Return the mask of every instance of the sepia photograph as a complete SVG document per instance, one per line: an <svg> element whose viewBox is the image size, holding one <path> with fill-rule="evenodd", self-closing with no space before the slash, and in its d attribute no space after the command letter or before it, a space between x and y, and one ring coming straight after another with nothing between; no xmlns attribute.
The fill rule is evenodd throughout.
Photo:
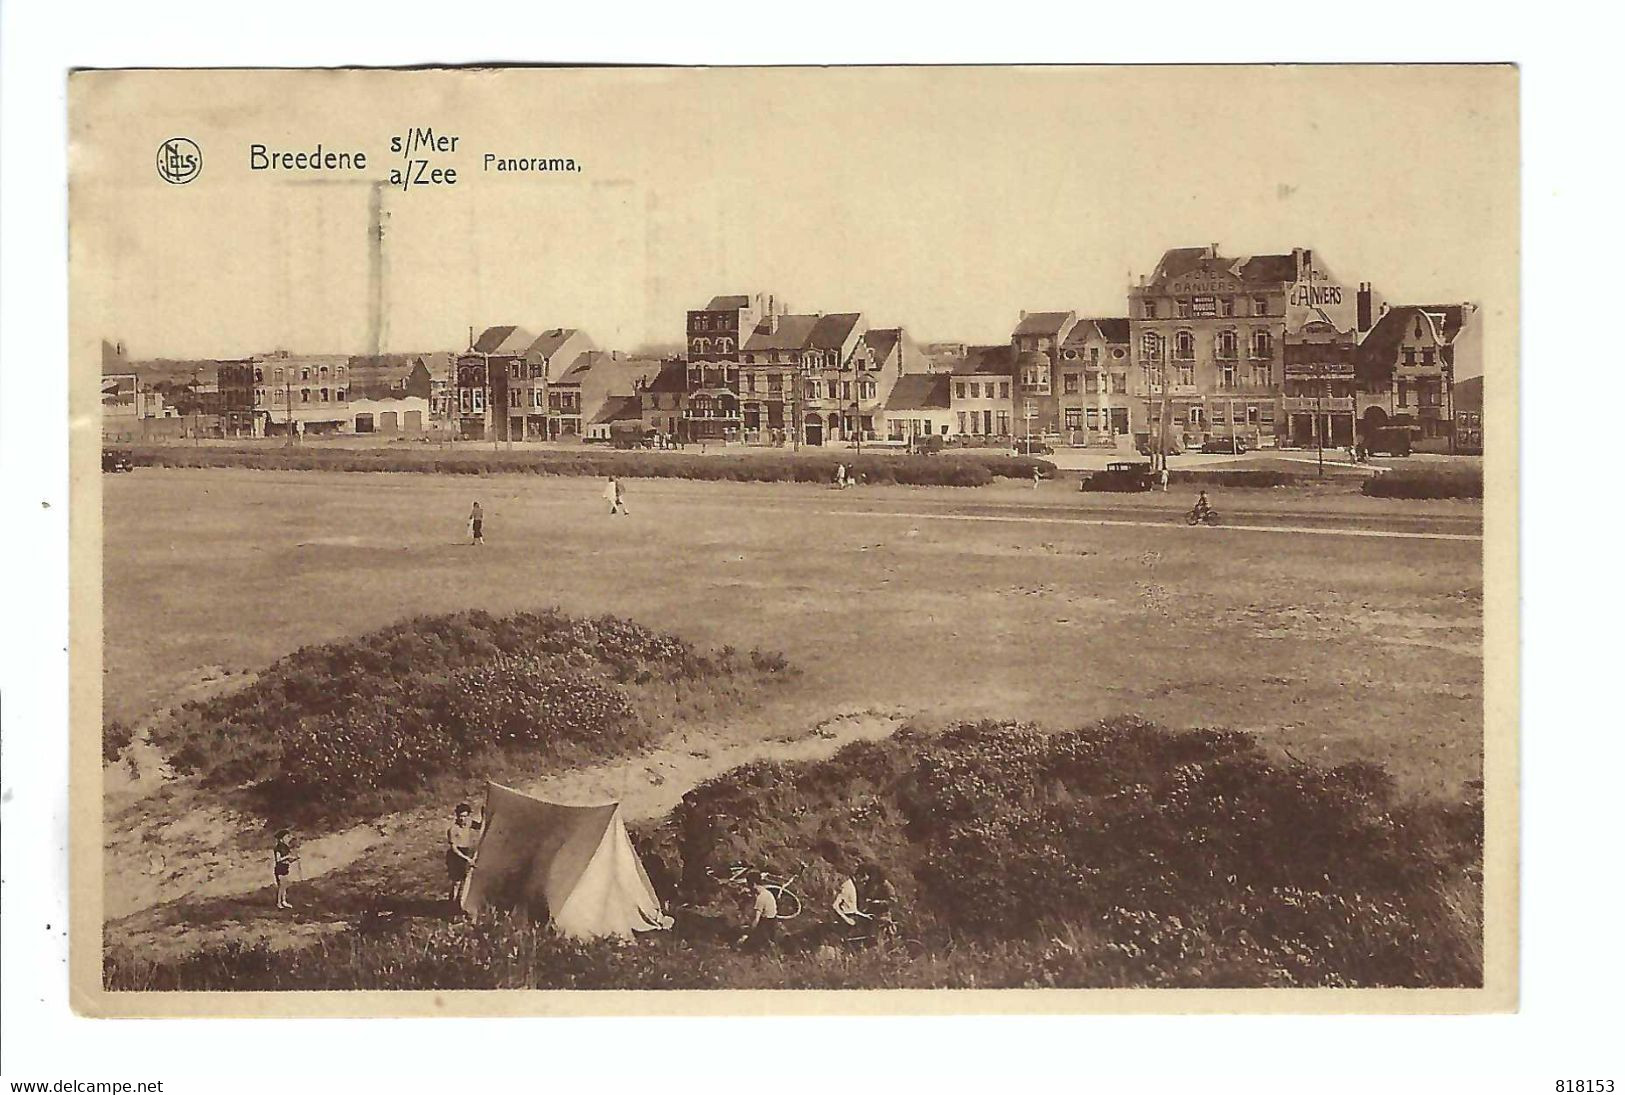
<svg viewBox="0 0 1625 1095"><path fill-rule="evenodd" d="M993 66L78 70L67 79L73 492L72 983L79 1013L111 1016L1059 1012L1485 1012L1517 1007L1519 75L1512 65Z"/></svg>

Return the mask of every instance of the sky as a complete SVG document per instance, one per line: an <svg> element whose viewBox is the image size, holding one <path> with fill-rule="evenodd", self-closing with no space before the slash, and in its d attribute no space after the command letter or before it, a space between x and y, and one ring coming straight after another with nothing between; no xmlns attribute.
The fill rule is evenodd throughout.
<svg viewBox="0 0 1625 1095"><path fill-rule="evenodd" d="M904 326L917 341L1005 342L1022 309L1126 315L1126 289L1170 247L1215 244L1229 256L1310 248L1345 285L1369 280L1393 303L1475 301L1507 345L1515 343L1518 244L1517 83L1509 67L1236 67L1112 68L676 69L80 73L71 79L71 267L75 344L108 337L138 358L238 356L275 349L341 353L459 349L483 326L580 327L607 348L682 342L685 312L718 294L770 292L799 312L861 311L872 326ZM457 184L380 189L385 228L374 316L369 203L394 167L389 138L416 126L457 138L457 149L427 157L458 172ZM249 148L364 152L365 171L251 171ZM195 181L177 186L158 177L156 150L174 135L196 141L205 165ZM484 155L574 157L578 172L500 173L484 170Z"/></svg>

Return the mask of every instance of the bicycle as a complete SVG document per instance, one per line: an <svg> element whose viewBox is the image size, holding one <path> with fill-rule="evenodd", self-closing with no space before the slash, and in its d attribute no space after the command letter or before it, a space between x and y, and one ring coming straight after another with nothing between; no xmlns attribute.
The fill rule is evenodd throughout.
<svg viewBox="0 0 1625 1095"><path fill-rule="evenodd" d="M924 958L928 950L922 940L903 935L899 924L889 916L877 917L873 914L860 912L850 914L866 920L868 925L837 925L845 929L839 942L849 951L860 949L875 949L883 952L895 951L912 960ZM863 934L849 934L854 930L860 930L869 929Z"/></svg>
<svg viewBox="0 0 1625 1095"><path fill-rule="evenodd" d="M1194 507L1185 515L1185 521L1187 525L1194 526L1200 523L1211 526L1217 526L1219 522L1219 516L1216 511L1210 508L1204 511Z"/></svg>
<svg viewBox="0 0 1625 1095"><path fill-rule="evenodd" d="M791 888L805 870L807 864L801 863L794 873L781 881L762 871L762 884L774 897L778 911L777 920L791 920L799 916L803 910L802 898ZM736 863L731 865L722 873L709 867L704 873L714 881L724 884L738 886L743 885L746 876L751 869L748 865Z"/></svg>

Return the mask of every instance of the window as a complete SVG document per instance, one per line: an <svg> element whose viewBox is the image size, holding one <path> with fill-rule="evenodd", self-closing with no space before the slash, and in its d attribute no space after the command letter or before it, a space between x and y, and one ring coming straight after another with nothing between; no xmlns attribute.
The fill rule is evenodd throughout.
<svg viewBox="0 0 1625 1095"><path fill-rule="evenodd" d="M998 399L1010 399L1010 382L1000 382L998 388ZM991 394L991 385L988 386Z"/></svg>
<svg viewBox="0 0 1625 1095"><path fill-rule="evenodd" d="M1260 296L1256 296L1252 298L1252 314L1255 316L1264 316L1268 314L1268 305L1267 298Z"/></svg>
<svg viewBox="0 0 1625 1095"><path fill-rule="evenodd" d="M336 366L335 373L336 377L343 377L346 372L346 366L342 365Z"/></svg>
<svg viewBox="0 0 1625 1095"><path fill-rule="evenodd" d="M1088 394L1097 394L1099 390L1099 378L1093 374L1089 374L1084 379L1084 391Z"/></svg>
<svg viewBox="0 0 1625 1095"><path fill-rule="evenodd" d="M1266 358L1270 356L1272 349L1272 337L1269 331L1264 329L1253 330L1251 337L1251 350L1253 358Z"/></svg>
<svg viewBox="0 0 1625 1095"><path fill-rule="evenodd" d="M1162 339L1156 332L1147 332L1142 335L1141 351L1143 360L1154 361L1160 360L1162 351Z"/></svg>
<svg viewBox="0 0 1625 1095"><path fill-rule="evenodd" d="M709 340L703 337L699 337L692 340L692 353L697 355L707 353L709 345Z"/></svg>
<svg viewBox="0 0 1625 1095"><path fill-rule="evenodd" d="M733 341L729 338L723 337L716 340L716 344L718 352L723 353L731 353L733 350Z"/></svg>
<svg viewBox="0 0 1625 1095"><path fill-rule="evenodd" d="M325 380L329 374L329 367L324 365L319 367L319 378Z"/></svg>
<svg viewBox="0 0 1625 1095"><path fill-rule="evenodd" d="M1217 356L1221 359L1235 359L1238 355L1238 344L1237 333L1233 330L1226 330L1219 333L1217 347Z"/></svg>
<svg viewBox="0 0 1625 1095"><path fill-rule="evenodd" d="M1220 299L1220 307L1221 315L1225 317L1234 317L1236 313L1235 308L1235 302L1234 298L1226 297Z"/></svg>
<svg viewBox="0 0 1625 1095"><path fill-rule="evenodd" d="M464 413L469 413L471 409L471 389L467 388L462 388L459 392L459 398L460 410Z"/></svg>
<svg viewBox="0 0 1625 1095"><path fill-rule="evenodd" d="M1158 309L1156 300L1145 300L1143 303L1143 318L1152 319L1158 318Z"/></svg>
<svg viewBox="0 0 1625 1095"><path fill-rule="evenodd" d="M273 402L277 404L283 403L284 399L284 391L280 389L273 389Z"/></svg>
<svg viewBox="0 0 1625 1095"><path fill-rule="evenodd" d="M301 369L301 374L300 379L307 382L310 378L310 370L307 366Z"/></svg>
<svg viewBox="0 0 1625 1095"><path fill-rule="evenodd" d="M1434 365L1435 351L1431 348L1426 348L1422 350L1422 365Z"/></svg>
<svg viewBox="0 0 1625 1095"><path fill-rule="evenodd" d="M1001 436L1008 436L1010 433L1010 413L1006 411L999 411L996 415L996 435Z"/></svg>
<svg viewBox="0 0 1625 1095"><path fill-rule="evenodd" d="M284 370L280 367L275 370L275 379L280 382L284 380Z"/></svg>
<svg viewBox="0 0 1625 1095"><path fill-rule="evenodd" d="M1191 301L1187 298L1180 298L1176 301L1177 315L1180 318L1190 318L1191 314Z"/></svg>
<svg viewBox="0 0 1625 1095"><path fill-rule="evenodd" d="M1186 386L1190 386L1194 384L1194 364L1191 362L1183 362L1178 365L1176 383Z"/></svg>
<svg viewBox="0 0 1625 1095"><path fill-rule="evenodd" d="M341 388L336 391L336 397L338 402L346 402L346 390Z"/></svg>
<svg viewBox="0 0 1625 1095"><path fill-rule="evenodd" d="M483 413L485 400L483 389L477 387L472 390L473 399L472 402L472 409L474 413Z"/></svg>
<svg viewBox="0 0 1625 1095"><path fill-rule="evenodd" d="M1191 406L1188 411L1188 419L1190 424L1194 427L1199 427L1204 424L1205 416L1205 412L1203 407L1199 406Z"/></svg>
<svg viewBox="0 0 1625 1095"><path fill-rule="evenodd" d="M1252 383L1254 387L1267 388L1271 385L1272 372L1269 364L1255 364L1252 370Z"/></svg>
<svg viewBox="0 0 1625 1095"><path fill-rule="evenodd" d="M963 410L957 413L958 432L962 434L967 433L967 414Z"/></svg>
<svg viewBox="0 0 1625 1095"><path fill-rule="evenodd" d="M1176 333L1174 355L1175 359L1186 361L1194 360L1194 337L1192 332L1183 330Z"/></svg>
<svg viewBox="0 0 1625 1095"><path fill-rule="evenodd" d="M1220 380L1220 388L1231 389L1237 387L1237 372L1235 364L1230 361L1221 362Z"/></svg>
<svg viewBox="0 0 1625 1095"><path fill-rule="evenodd" d="M964 399L968 398L967 393L967 384L960 382L955 385L956 395L959 399Z"/></svg>
<svg viewBox="0 0 1625 1095"><path fill-rule="evenodd" d="M330 402L330 391L327 387L320 388L320 402L325 403Z"/></svg>
<svg viewBox="0 0 1625 1095"><path fill-rule="evenodd" d="M309 388L301 389L300 398L301 403L310 403L311 392Z"/></svg>
<svg viewBox="0 0 1625 1095"><path fill-rule="evenodd" d="M254 370L254 379L255 383L262 383L264 379L262 368L256 367Z"/></svg>
<svg viewBox="0 0 1625 1095"><path fill-rule="evenodd" d="M783 391L783 377L779 374L772 374L767 377L767 390L770 395L782 395Z"/></svg>
<svg viewBox="0 0 1625 1095"><path fill-rule="evenodd" d="M1399 406L1403 407L1408 405L1409 399L1409 385L1405 382L1401 380L1398 384L1397 402Z"/></svg>
<svg viewBox="0 0 1625 1095"><path fill-rule="evenodd" d="M1063 375L1063 394L1077 394L1079 390L1079 374L1070 372ZM1095 378L1091 375L1086 379L1092 391Z"/></svg>
<svg viewBox="0 0 1625 1095"><path fill-rule="evenodd" d="M838 398L837 393L837 382L833 381L829 381L825 384L828 399L834 400Z"/></svg>
<svg viewBox="0 0 1625 1095"><path fill-rule="evenodd" d="M256 405L265 403L265 389L261 388L256 388L254 395L254 401Z"/></svg>
<svg viewBox="0 0 1625 1095"><path fill-rule="evenodd" d="M1064 411L1065 417L1064 428L1070 431L1076 431L1082 428L1082 414L1080 409L1076 408L1069 408Z"/></svg>

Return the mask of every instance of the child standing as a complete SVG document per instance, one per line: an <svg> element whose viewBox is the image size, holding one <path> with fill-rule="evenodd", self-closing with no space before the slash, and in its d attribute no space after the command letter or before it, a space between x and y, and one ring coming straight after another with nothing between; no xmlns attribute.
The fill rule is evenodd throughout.
<svg viewBox="0 0 1625 1095"><path fill-rule="evenodd" d="M470 531L473 545L483 545L483 509L477 500L473 505L469 519Z"/></svg>
<svg viewBox="0 0 1625 1095"><path fill-rule="evenodd" d="M291 864L299 859L293 852L291 845L291 830L287 828L277 830L273 852L273 868L278 909L290 909L294 907L287 901L287 891Z"/></svg>

